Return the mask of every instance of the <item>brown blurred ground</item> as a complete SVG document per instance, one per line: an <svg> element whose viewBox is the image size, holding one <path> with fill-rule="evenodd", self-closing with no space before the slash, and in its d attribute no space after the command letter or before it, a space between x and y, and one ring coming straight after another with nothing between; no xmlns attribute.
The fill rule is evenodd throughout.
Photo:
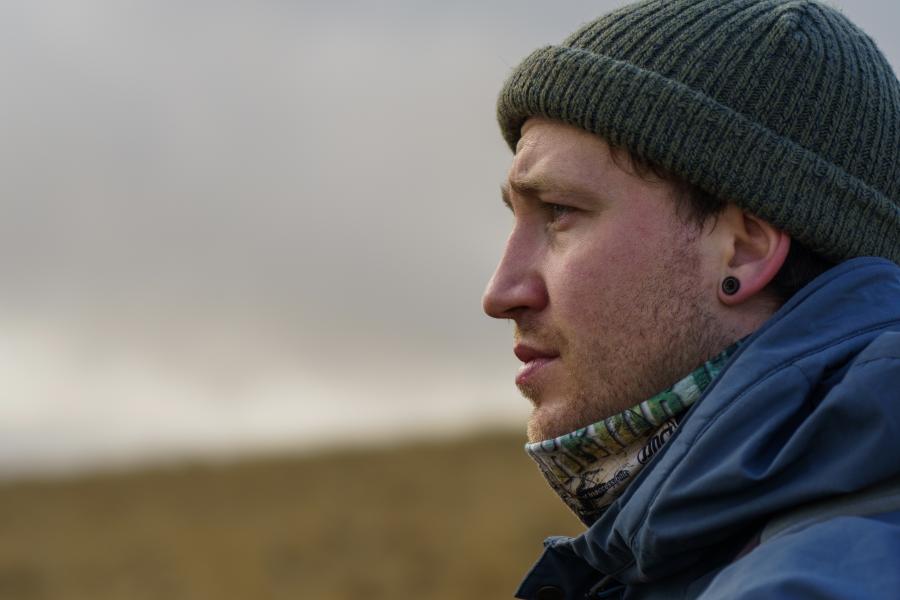
<svg viewBox="0 0 900 600"><path fill-rule="evenodd" d="M32 600L181 599L439 599L508 598L540 550L545 535L577 533L579 525L547 487L533 463L523 454L521 434L498 433L457 441L365 451L355 450L312 457L271 459L217 466L198 466L151 470L121 475L100 475L62 481L0 484L0 599Z"/></svg>

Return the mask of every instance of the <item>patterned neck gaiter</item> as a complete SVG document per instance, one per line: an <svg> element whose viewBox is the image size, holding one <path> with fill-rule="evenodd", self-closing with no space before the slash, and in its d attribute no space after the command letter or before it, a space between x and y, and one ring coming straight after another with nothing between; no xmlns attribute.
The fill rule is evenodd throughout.
<svg viewBox="0 0 900 600"><path fill-rule="evenodd" d="M525 450L537 463L549 483L586 526L592 524L616 498L624 492L630 482L650 459L659 451L675 431L688 408L697 400L739 347L739 341L706 363L670 388L633 407L599 422L550 440L526 444Z"/></svg>

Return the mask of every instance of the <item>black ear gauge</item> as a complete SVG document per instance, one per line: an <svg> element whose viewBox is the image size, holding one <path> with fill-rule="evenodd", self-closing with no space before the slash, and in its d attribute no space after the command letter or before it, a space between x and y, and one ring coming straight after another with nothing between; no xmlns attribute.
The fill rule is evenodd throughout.
<svg viewBox="0 0 900 600"><path fill-rule="evenodd" d="M722 283L722 291L727 295L731 296L738 292L740 288L740 281L736 278L732 276L727 276Z"/></svg>

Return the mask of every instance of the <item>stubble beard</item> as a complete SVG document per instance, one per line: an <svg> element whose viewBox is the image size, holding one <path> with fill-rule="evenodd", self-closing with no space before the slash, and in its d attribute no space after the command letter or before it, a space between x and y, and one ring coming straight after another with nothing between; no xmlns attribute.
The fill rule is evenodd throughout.
<svg viewBox="0 0 900 600"><path fill-rule="evenodd" d="M667 261L660 276L649 278L622 302L602 314L613 315L627 307L641 318L625 339L606 339L599 335L581 347L574 347L558 334L550 335L566 360L568 389L563 400L556 399L552 408L543 407L542 390L520 385L520 391L535 405L526 430L530 442L552 439L600 421L638 404L671 386L734 342L704 303L706 291L699 279L699 258L686 247Z"/></svg>

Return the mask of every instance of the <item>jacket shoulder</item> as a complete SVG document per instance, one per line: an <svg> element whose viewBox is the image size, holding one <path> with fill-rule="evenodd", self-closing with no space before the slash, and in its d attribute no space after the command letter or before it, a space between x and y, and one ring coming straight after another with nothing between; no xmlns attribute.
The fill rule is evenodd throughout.
<svg viewBox="0 0 900 600"><path fill-rule="evenodd" d="M895 566L900 563L900 511L872 516L850 516L836 517L778 537L760 546L719 572L699 598L703 600L733 600L806 598L874 600L896 598L900 585L900 572Z"/></svg>
<svg viewBox="0 0 900 600"><path fill-rule="evenodd" d="M898 403L893 401L900 398L900 335L900 331L887 331L880 334L869 343L854 357L840 383L831 392L843 396L850 395L860 398L871 398L883 413L893 412ZM848 408L862 409L866 403L860 400L846 404Z"/></svg>
<svg viewBox="0 0 900 600"><path fill-rule="evenodd" d="M900 360L900 331L887 331L882 333L863 349L854 361L852 368L859 368L874 361L885 360Z"/></svg>

